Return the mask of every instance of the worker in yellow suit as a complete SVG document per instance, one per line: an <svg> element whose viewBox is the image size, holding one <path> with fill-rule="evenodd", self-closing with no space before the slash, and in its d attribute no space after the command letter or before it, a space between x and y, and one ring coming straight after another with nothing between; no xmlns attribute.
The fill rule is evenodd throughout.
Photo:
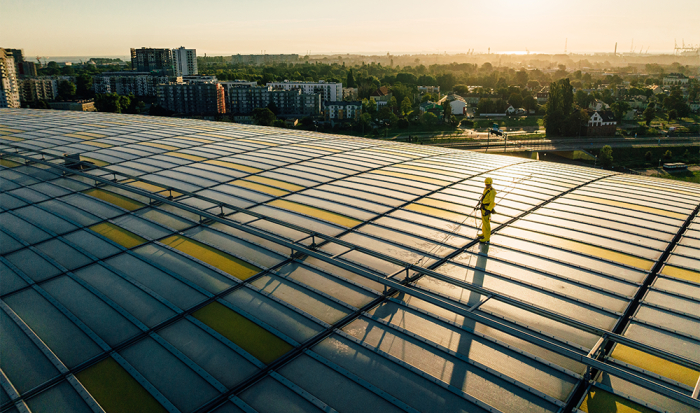
<svg viewBox="0 0 700 413"><path fill-rule="evenodd" d="M485 180L485 188L479 203L483 225L481 234L478 234L480 242L485 243L490 241L491 231L490 218L495 206L496 191L492 186L493 180L489 176Z"/></svg>

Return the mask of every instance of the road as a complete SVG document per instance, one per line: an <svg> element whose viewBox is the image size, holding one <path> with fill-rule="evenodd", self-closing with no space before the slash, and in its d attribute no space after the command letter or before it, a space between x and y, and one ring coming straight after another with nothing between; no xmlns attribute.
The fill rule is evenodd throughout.
<svg viewBox="0 0 700 413"><path fill-rule="evenodd" d="M582 149L593 149L608 145L614 148L663 146L696 145L700 146L700 136L685 137L651 138L622 138L618 137L598 138L566 138L558 139L514 140L508 139L507 148L505 139L492 137L488 142L483 140L454 143L433 143L429 145L460 149L497 152L558 150L562 151Z"/></svg>

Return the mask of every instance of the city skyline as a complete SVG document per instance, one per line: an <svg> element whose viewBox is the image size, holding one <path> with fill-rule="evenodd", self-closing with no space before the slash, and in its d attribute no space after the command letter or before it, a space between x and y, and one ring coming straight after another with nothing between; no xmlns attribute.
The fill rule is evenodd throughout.
<svg viewBox="0 0 700 413"><path fill-rule="evenodd" d="M373 3L361 0L351 6L327 4L314 0L299 4L290 4L277 0L260 1L253 4L215 0L200 2L196 9L181 0L140 3L128 0L115 10L103 1L76 0L72 2L27 0L22 2L0 0L0 6L5 16L2 32L4 47L23 48L28 56L126 56L130 47L187 47L197 49L199 56L259 53L282 53L315 54L348 53L354 54L463 53L473 49L475 53L564 53L613 52L616 42L618 53L634 52L667 53L673 52L674 42L692 44L700 42L700 35L692 18L700 14L700 1L677 0L664 3L664 9L651 0L608 2L595 0L582 5L561 4L552 0L521 2L506 0L483 3L447 0L439 12L426 15L426 4L414 1Z"/></svg>

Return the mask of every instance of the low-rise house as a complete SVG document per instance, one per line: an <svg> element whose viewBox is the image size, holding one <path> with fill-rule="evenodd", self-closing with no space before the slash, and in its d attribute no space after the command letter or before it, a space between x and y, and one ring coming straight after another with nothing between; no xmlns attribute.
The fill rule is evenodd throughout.
<svg viewBox="0 0 700 413"><path fill-rule="evenodd" d="M594 99L589 105L589 109L594 111L598 111L610 109L610 106L604 102L598 99Z"/></svg>
<svg viewBox="0 0 700 413"><path fill-rule="evenodd" d="M645 109L647 105L647 101L648 99L644 96L636 96L626 101L630 108L635 109Z"/></svg>
<svg viewBox="0 0 700 413"><path fill-rule="evenodd" d="M418 92L422 95L427 93L433 95L439 95L440 93L440 86L417 86L417 88Z"/></svg>
<svg viewBox="0 0 700 413"><path fill-rule="evenodd" d="M588 110L589 119L586 126L586 136L614 136L618 125L611 110Z"/></svg>
<svg viewBox="0 0 700 413"><path fill-rule="evenodd" d="M391 99L392 94L386 86L383 86L373 92L370 97L375 100L378 109L383 106L388 104Z"/></svg>
<svg viewBox="0 0 700 413"><path fill-rule="evenodd" d="M442 104L444 102L448 102L450 106L452 115L465 115L466 111L466 108L468 105L464 98L458 95L454 94L450 94L444 98L439 101L438 104Z"/></svg>

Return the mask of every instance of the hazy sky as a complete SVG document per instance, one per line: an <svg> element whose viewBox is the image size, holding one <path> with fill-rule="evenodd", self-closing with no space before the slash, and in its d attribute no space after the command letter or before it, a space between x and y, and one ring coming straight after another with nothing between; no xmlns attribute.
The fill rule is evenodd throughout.
<svg viewBox="0 0 700 413"><path fill-rule="evenodd" d="M635 51L672 52L674 41L700 44L700 0L596 0L582 1L560 0L448 0L434 1L402 0L300 1L276 0L0 0L0 47L23 48L27 56L91 56L128 55L130 47L185 47L197 49L197 54L274 53L388 53L458 53L473 49L477 52L496 52L519 51L562 53L568 37L568 52L612 51L618 41L618 52L629 52L633 41Z"/></svg>

